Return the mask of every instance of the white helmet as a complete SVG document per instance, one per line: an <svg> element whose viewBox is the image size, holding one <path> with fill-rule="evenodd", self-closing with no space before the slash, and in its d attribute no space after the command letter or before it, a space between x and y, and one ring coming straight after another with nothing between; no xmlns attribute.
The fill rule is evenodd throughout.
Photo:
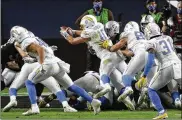
<svg viewBox="0 0 182 120"><path fill-rule="evenodd" d="M124 32L138 31L140 31L139 28L139 27L138 23L134 22L135 21L131 21L129 22L125 25Z"/></svg>
<svg viewBox="0 0 182 120"><path fill-rule="evenodd" d="M92 15L85 15L81 20L80 25L81 29L90 29L94 27L97 23L97 21L96 17L95 17Z"/></svg>
<svg viewBox="0 0 182 120"><path fill-rule="evenodd" d="M12 27L12 28L10 32L10 39L9 40L14 42L15 40L20 43L21 43L23 39L29 35L28 32L29 34L28 30L20 26L16 26Z"/></svg>
<svg viewBox="0 0 182 120"><path fill-rule="evenodd" d="M112 37L118 34L119 34L119 27L120 27L118 22L114 21L110 21L106 23L105 26L105 30L108 36L108 37Z"/></svg>
<svg viewBox="0 0 182 120"><path fill-rule="evenodd" d="M149 23L155 23L155 22L154 18L150 15L144 15L141 20L140 25L142 31L144 32L145 26Z"/></svg>
<svg viewBox="0 0 182 120"><path fill-rule="evenodd" d="M151 40L149 39L154 36L161 35L160 28L156 23L150 23L145 27L144 32L145 36L147 40Z"/></svg>

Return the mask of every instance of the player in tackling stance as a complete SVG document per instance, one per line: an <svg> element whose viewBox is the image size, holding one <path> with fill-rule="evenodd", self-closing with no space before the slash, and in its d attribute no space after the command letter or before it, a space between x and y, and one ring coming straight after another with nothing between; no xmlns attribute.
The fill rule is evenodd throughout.
<svg viewBox="0 0 182 120"><path fill-rule="evenodd" d="M173 79L177 81L180 85L181 87L181 61L178 57L174 50L173 43L173 41L171 37L166 35L161 35L159 26L155 23L149 23L145 28L144 33L147 39L149 40L146 45L146 49L149 53L148 56L147 63L144 70L143 78L145 78L149 72L154 62L154 58L155 58L159 61L160 65L160 69L150 82L149 85L148 92L150 99L155 106L155 107L158 112L158 116L152 119L163 119L168 118L168 116L163 107L161 103L161 101L156 91L160 89L169 83ZM145 79L141 79L140 78L139 83L143 83Z"/></svg>
<svg viewBox="0 0 182 120"><path fill-rule="evenodd" d="M22 114L25 115L29 115L36 114L40 113L39 108L36 101L36 95L35 84L40 82L51 76L55 78L59 83L67 89L81 96L86 100L90 102L94 110L94 114L96 114L100 111L100 107L101 103L99 100L95 99L88 95L86 91L83 89L74 84L71 79L68 75L69 69L69 64L66 63L54 55L54 54L51 48L43 41L34 37L29 36L28 31L28 30L22 27L18 26L14 26L11 30L11 38L9 39L12 39L19 43L23 51L28 53L31 57L35 57L38 60L39 64L29 75L28 78L25 83L29 96L31 104L31 108L26 112ZM63 92L64 91L60 91L56 93L57 97L60 101L66 101L66 98Z"/></svg>

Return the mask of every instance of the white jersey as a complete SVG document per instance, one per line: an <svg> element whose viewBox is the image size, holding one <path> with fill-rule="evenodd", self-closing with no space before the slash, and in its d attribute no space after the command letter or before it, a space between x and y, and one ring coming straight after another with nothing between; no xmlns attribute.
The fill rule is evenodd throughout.
<svg viewBox="0 0 182 120"><path fill-rule="evenodd" d="M105 40L109 41L109 44L110 46L113 45L111 40L109 40L108 36L106 34L104 29L104 25L100 23L99 23L92 29L87 29L82 31L81 36L81 37L86 38L91 38L87 43L90 47L91 45L94 50L95 50L96 54L100 59L104 57L102 56L106 56L104 55L111 53L107 50L102 48L99 44L100 44L105 41L107 41Z"/></svg>
<svg viewBox="0 0 182 120"><path fill-rule="evenodd" d="M146 50L148 50L152 48L156 51L155 54L155 56L158 61L161 65L161 68L164 68L169 66L174 63L181 63L181 62L177 55L173 46L173 40L170 36L162 35L162 36L154 38L149 41L147 41L146 46Z"/></svg>
<svg viewBox="0 0 182 120"><path fill-rule="evenodd" d="M144 49L144 44L143 44L146 40L142 32L136 31L132 31L130 32L125 32L121 33L120 38L121 39L123 38L127 38L127 48L135 53L136 50L143 47Z"/></svg>
<svg viewBox="0 0 182 120"><path fill-rule="evenodd" d="M53 51L44 41L37 37L33 36L32 37L32 33L31 36L24 38L22 39L24 39L22 43L21 42L21 47L23 51L27 52L26 50L27 46L28 46L32 43L38 44L39 45L44 48L44 52L45 52L44 56L45 56L43 65L44 64L49 64L56 63L62 60L60 60L60 59L55 56L54 55ZM32 57L37 58L38 62L39 61L39 57L37 53L28 52L28 54Z"/></svg>

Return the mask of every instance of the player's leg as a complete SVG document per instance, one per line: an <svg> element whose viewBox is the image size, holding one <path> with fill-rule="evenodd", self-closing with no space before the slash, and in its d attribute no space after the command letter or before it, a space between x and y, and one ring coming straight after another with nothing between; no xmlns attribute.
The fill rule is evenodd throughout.
<svg viewBox="0 0 182 120"><path fill-rule="evenodd" d="M169 117L167 116L167 112L166 114L165 111L161 103L161 101L156 91L163 87L171 81L173 77L172 70L172 66L170 66L168 67L161 70L162 69L160 69L151 81L149 85L148 92L150 99L154 105L156 110L157 110L159 114L155 119L160 118L165 118Z"/></svg>
<svg viewBox="0 0 182 120"><path fill-rule="evenodd" d="M111 91L110 80L110 76L111 72L115 69L115 66L113 61L114 61L115 58L116 60L116 55L114 54L109 55L111 56L107 56L101 60L100 69L100 77L101 75L100 79L100 83L102 84L103 89L95 95L95 98L98 98L104 96L106 93Z"/></svg>
<svg viewBox="0 0 182 120"><path fill-rule="evenodd" d="M74 81L74 84L84 89L85 91L95 93L99 92L101 89L100 90L101 86L100 88L99 85L100 87L99 82L98 78L97 78L90 74L86 74L86 75ZM67 94L67 97L69 97L73 95L75 93L69 92L71 91L66 90Z"/></svg>
<svg viewBox="0 0 182 120"><path fill-rule="evenodd" d="M173 76L174 76L174 80L176 80L176 82L173 81L173 84L175 87L176 89L179 88L177 87L176 82L179 84L180 90L182 88L182 81L181 81L181 62L178 63L175 63L173 64ZM180 95L176 92L174 96L178 97ZM178 101L179 101L178 98L175 100L176 103L179 103ZM180 107L181 108L181 104L178 104L178 107ZM178 91L176 90L176 91ZM181 102L180 102L181 103Z"/></svg>
<svg viewBox="0 0 182 120"><path fill-rule="evenodd" d="M113 103L113 98L114 88L112 87L110 92L107 93L103 96L97 99L101 101L102 105L101 107L104 109L106 109L111 107Z"/></svg>
<svg viewBox="0 0 182 120"><path fill-rule="evenodd" d="M40 82L46 87L53 93L55 94L60 102L60 104L61 102L64 110L64 112L77 112L77 110L73 109L75 108L70 107L68 103L64 94L64 91L61 90L60 86L56 80L52 77L50 77L48 78L43 81Z"/></svg>
<svg viewBox="0 0 182 120"><path fill-rule="evenodd" d="M133 104L129 98L128 96L126 99L126 97L123 99L119 99L122 94L127 92L127 94L130 94L134 91L131 89L127 89L125 88L123 83L122 82L122 75L120 71L116 69L114 70L113 70L110 76L111 80L111 84L113 84L113 86L118 90L116 91L120 91L119 92L118 102L122 102L129 108L127 109L134 110L135 110L135 108Z"/></svg>
<svg viewBox="0 0 182 120"><path fill-rule="evenodd" d="M12 83L15 78L17 72L11 70L7 68L5 68L2 73L3 81L1 80L2 85L5 85L1 87L4 87L0 89L3 90L3 88L4 88Z"/></svg>
<svg viewBox="0 0 182 120"><path fill-rule="evenodd" d="M39 114L40 112L38 105L37 106L36 93L35 84L40 82L46 79L51 76L51 74L54 69L51 64L41 65L40 64L35 68L34 69L30 74L29 73L28 80L25 81L25 83L29 97L31 104L31 109L30 109L26 112L23 113L23 115L26 115Z"/></svg>
<svg viewBox="0 0 182 120"><path fill-rule="evenodd" d="M71 79L68 75L62 68L60 65L59 69L60 73L54 75L53 77L57 80L58 80L59 83L66 88L71 91L76 93L78 95L82 97L86 100L90 102L92 105L94 109L94 113L96 114L100 112L100 105L101 105L100 101L99 101L95 99L94 99L90 96L89 95L83 88L81 88L73 83Z"/></svg>
<svg viewBox="0 0 182 120"><path fill-rule="evenodd" d="M16 98L18 89L19 89L24 85L25 81L26 80L28 76L31 71L32 69L33 71L33 67L37 65L35 64L31 64L25 63L22 67L22 68L19 74L15 79L11 85L9 89L10 102L6 105L3 109L4 112L8 112L11 108L17 105L17 101Z"/></svg>
<svg viewBox="0 0 182 120"><path fill-rule="evenodd" d="M123 74L122 79L125 86L131 86L132 81L136 80L134 78L134 77L136 74L137 73L141 71L144 67L145 63L145 59L146 53L142 48L142 50L138 50L134 56L129 62L128 65Z"/></svg>
<svg viewBox="0 0 182 120"><path fill-rule="evenodd" d="M173 103L175 104L176 108L180 108L181 106L180 95L178 91L178 85L177 81L173 80L169 83L168 82L167 88L168 86L169 91L171 94L172 100L173 98Z"/></svg>

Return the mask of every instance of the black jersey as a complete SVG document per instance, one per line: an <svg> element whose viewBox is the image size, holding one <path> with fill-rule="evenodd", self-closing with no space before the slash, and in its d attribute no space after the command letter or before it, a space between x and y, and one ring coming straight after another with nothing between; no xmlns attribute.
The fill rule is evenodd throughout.
<svg viewBox="0 0 182 120"><path fill-rule="evenodd" d="M22 59L22 58L14 46L14 44L8 43L6 44L1 46L1 60L2 68L5 68L6 67L12 70L16 71L20 71L22 66L23 66L24 62ZM9 61L14 61L18 64L20 69L13 69L8 67L7 62L11 62Z"/></svg>

